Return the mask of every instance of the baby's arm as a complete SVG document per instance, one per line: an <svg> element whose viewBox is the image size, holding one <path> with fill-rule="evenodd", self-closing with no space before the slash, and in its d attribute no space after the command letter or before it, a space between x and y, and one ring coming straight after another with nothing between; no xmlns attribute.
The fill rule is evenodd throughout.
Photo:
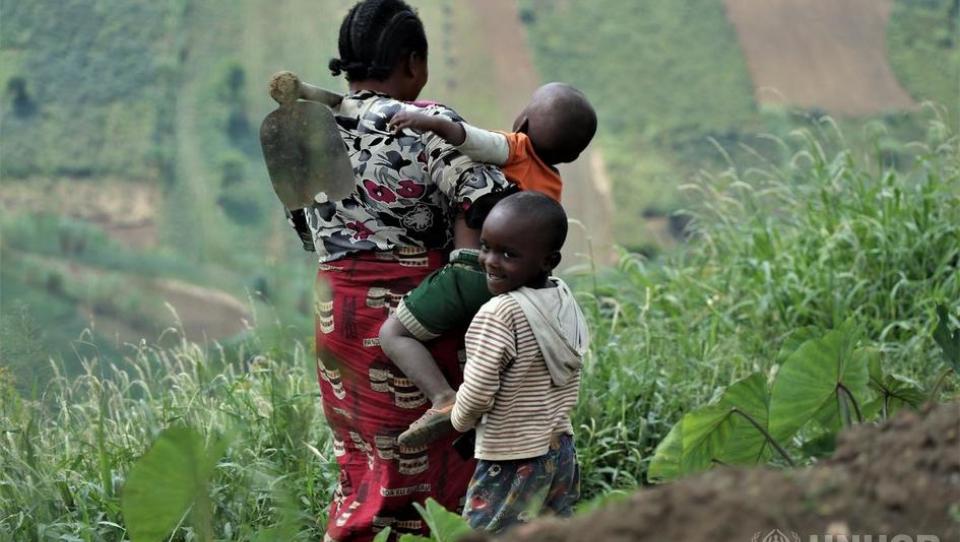
<svg viewBox="0 0 960 542"><path fill-rule="evenodd" d="M396 132L405 129L411 129L418 132L430 131L437 135L451 145L458 146L464 143L465 137L465 129L460 123L441 116L429 115L411 110L401 110L392 117L389 124Z"/></svg>
<svg viewBox="0 0 960 542"><path fill-rule="evenodd" d="M478 128L467 123L456 122L446 118L424 114L419 112L406 110L396 113L390 121L390 125L394 130L411 129L418 131L431 131L448 143L456 147L462 153L474 161L498 165L502 165L506 163L509 156L509 143L503 134Z"/></svg>

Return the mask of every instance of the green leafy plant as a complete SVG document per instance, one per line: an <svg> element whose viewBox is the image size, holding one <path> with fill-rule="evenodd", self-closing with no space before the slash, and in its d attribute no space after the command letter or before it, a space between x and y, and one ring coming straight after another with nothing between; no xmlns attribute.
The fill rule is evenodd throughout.
<svg viewBox="0 0 960 542"><path fill-rule="evenodd" d="M430 530L430 537L410 534L404 534L399 537L399 542L455 542L472 531L464 519L459 515L447 510L432 498L428 498L423 506L415 502L414 506L427 524ZM378 533L375 542L386 541L389 534L389 527Z"/></svg>
<svg viewBox="0 0 960 542"><path fill-rule="evenodd" d="M132 468L123 490L122 507L129 535L134 542L163 540L184 521L189 512L199 540L204 541L212 540L211 519L212 512L208 492L208 486L216 464L226 449L227 441L222 438L207 446L201 435L191 429L183 427L171 427L162 432L151 447Z"/></svg>
<svg viewBox="0 0 960 542"><path fill-rule="evenodd" d="M877 416L886 417L903 406L916 407L926 396L917 384L903 377L883 373L878 350L857 347L859 332L850 320L835 329L818 335L815 329L803 328L785 342L779 358L784 360L769 387L763 373L755 373L732 384L716 402L685 414L658 446L649 467L648 478L652 481L665 481L718 464L750 465L765 462L775 457L790 465L795 464L785 446L792 438L799 437L799 449L806 454L823 453L831 448L839 429Z"/></svg>
<svg viewBox="0 0 960 542"><path fill-rule="evenodd" d="M960 375L960 330L950 331L949 326L949 312L946 306L942 305L938 305L937 309L938 317L938 324L933 333L933 338L942 350L944 361L948 366L940 375L930 395L931 400L936 400L942 385L947 376L952 372L957 375Z"/></svg>

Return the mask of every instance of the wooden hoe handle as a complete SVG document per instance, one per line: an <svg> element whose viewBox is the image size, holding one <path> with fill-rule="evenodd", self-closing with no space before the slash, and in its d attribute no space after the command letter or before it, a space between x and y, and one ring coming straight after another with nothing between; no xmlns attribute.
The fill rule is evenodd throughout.
<svg viewBox="0 0 960 542"><path fill-rule="evenodd" d="M269 95L282 106L287 106L301 99L318 102L332 107L340 103L342 99L341 95L301 81L295 73L288 71L279 71L272 76L269 85Z"/></svg>

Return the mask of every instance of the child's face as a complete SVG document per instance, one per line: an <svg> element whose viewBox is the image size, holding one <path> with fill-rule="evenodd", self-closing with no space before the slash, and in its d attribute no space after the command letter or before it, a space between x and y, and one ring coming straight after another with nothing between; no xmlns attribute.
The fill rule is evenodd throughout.
<svg viewBox="0 0 960 542"><path fill-rule="evenodd" d="M551 249L549 245L550 236L541 229L535 221L516 212L511 208L495 208L485 220L482 228L479 261L486 274L487 286L492 294L497 295L526 286L538 288L543 286L550 272L559 260L559 253Z"/></svg>

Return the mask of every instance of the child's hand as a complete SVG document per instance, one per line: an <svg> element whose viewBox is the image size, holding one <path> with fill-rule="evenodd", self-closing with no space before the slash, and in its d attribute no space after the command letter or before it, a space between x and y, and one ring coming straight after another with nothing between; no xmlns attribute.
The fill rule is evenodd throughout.
<svg viewBox="0 0 960 542"><path fill-rule="evenodd" d="M428 131L432 131L435 125L431 120L435 117L416 112L401 110L394 115L389 122L389 126L393 131L398 132L404 129L411 129L418 132Z"/></svg>
<svg viewBox="0 0 960 542"><path fill-rule="evenodd" d="M410 129L420 133L428 131L434 133L452 145L459 145L463 143L465 138L465 133L461 124L439 116L434 116L413 111L402 110L393 115L389 123L390 128L396 132L406 129Z"/></svg>

